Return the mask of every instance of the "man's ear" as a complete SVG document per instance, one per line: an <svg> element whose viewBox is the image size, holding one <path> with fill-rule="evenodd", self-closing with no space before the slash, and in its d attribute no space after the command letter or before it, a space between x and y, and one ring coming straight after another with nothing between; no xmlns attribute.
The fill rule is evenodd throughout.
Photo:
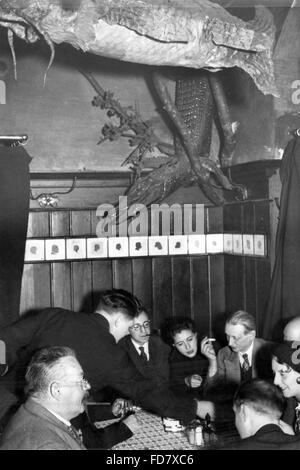
<svg viewBox="0 0 300 470"><path fill-rule="evenodd" d="M58 384L58 382L52 382L50 385L49 390L51 397L57 400L60 397L61 393L60 388Z"/></svg>

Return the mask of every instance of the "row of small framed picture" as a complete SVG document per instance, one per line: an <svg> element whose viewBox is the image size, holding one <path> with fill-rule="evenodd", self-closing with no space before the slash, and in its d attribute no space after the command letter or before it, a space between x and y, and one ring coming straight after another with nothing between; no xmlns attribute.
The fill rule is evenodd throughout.
<svg viewBox="0 0 300 470"><path fill-rule="evenodd" d="M89 259L110 258L135 257L198 254L218 254L223 253L236 255L253 256L267 256L267 249L266 236L261 234L227 234L207 234L156 236L95 238L58 238L36 239L27 239L25 253L25 262L30 262Z"/></svg>

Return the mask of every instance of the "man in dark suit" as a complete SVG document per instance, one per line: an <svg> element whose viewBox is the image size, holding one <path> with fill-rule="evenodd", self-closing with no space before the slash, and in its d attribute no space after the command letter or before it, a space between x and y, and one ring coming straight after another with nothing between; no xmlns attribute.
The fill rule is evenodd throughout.
<svg viewBox="0 0 300 470"><path fill-rule="evenodd" d="M239 388L236 393L234 399L235 424L242 440L227 447L225 449L238 450L300 450L300 437L293 435L292 428L288 426L280 420L285 404L284 397L280 390L272 384L266 381L257 379L248 382L244 382Z"/></svg>
<svg viewBox="0 0 300 470"><path fill-rule="evenodd" d="M227 387L235 390L240 383L257 377L267 379L272 377L271 360L271 345L264 340L256 337L256 326L254 317L250 314L244 311L237 311L228 318L225 325L225 333L229 345L223 348L216 354L210 338L205 337L201 343L201 352L209 359L209 367L206 382L206 390L218 384L222 387Z"/></svg>
<svg viewBox="0 0 300 470"><path fill-rule="evenodd" d="M27 369L26 376L28 398L12 418L1 437L1 444L0 449L5 450L85 450L80 434L72 426L70 421L78 415L83 412L87 395L90 388L88 381L84 378L82 369L75 355L74 351L66 347L49 347L41 349L35 353ZM133 430L138 427L138 421L132 416L128 416L123 423L112 425L116 427L127 426ZM110 431L115 430L110 425Z"/></svg>
<svg viewBox="0 0 300 470"><path fill-rule="evenodd" d="M139 315L135 318L134 323L129 329L129 335L127 335L120 340L119 344L125 351L131 363L139 372L143 377L152 381L160 385L162 384L167 385L169 381L169 365L168 360L170 352L170 347L162 341L161 337L151 334L151 329L149 316L145 308L143 306Z"/></svg>
<svg viewBox="0 0 300 470"><path fill-rule="evenodd" d="M139 405L162 416L171 417L178 419L192 420L196 415L201 415L204 403L197 402L189 397L179 399L165 387L157 387L156 383L145 379L129 362L123 350L117 343L128 332L139 312L140 304L138 300L129 293L122 290L114 289L102 293L95 312L87 314L70 311L59 308L48 309L34 316L21 319L9 326L0 330L0 340L4 341L6 345L8 366L16 365L18 374L13 379L13 385L24 384L20 381L24 374L25 366L36 349L47 346L68 346L74 350L85 372L87 378L92 388L91 393L99 402L103 390L107 387L114 389L123 397L132 399Z"/></svg>

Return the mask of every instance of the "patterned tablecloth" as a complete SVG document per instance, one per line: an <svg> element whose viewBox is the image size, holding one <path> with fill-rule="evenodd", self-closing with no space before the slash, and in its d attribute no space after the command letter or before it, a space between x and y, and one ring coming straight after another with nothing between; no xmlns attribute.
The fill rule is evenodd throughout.
<svg viewBox="0 0 300 470"><path fill-rule="evenodd" d="M113 447L114 450L191 450L200 449L197 446L189 444L187 436L184 431L176 432L165 432L162 422L162 418L156 415L143 411L139 411L135 413L141 424L140 428L136 431L132 437L118 444ZM97 423L97 427L103 427L115 421L115 420L112 421L104 421Z"/></svg>
<svg viewBox="0 0 300 470"><path fill-rule="evenodd" d="M209 438L204 433L204 444L201 446L192 445L189 443L186 431L172 432L165 432L161 417L143 410L135 413L141 424L140 428L136 431L132 437L114 446L112 449L117 450L199 450L210 449L235 442L239 438L236 429L226 425L218 426L219 430ZM102 421L95 424L98 427L104 427L119 420Z"/></svg>

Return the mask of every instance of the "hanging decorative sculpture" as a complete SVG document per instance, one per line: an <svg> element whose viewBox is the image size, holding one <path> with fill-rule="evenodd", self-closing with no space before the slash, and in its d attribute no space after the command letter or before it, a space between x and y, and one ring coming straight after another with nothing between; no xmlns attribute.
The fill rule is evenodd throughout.
<svg viewBox="0 0 300 470"><path fill-rule="evenodd" d="M53 61L55 53L54 44L66 42L78 49L95 54L126 61L159 66L185 67L183 75L177 79L175 104L171 98L158 69L153 74L153 82L164 109L168 113L178 134L173 151L168 144L159 141L151 127L133 114L128 114L110 94L102 90L100 86L88 72L83 72L98 93L93 103L108 109L108 113L116 113L120 120L120 128L106 124L103 130L103 139L114 139L113 132L121 134L130 129L133 134L129 137L135 149L125 161L134 167L137 176L127 194L129 205L137 202L147 204L160 201L180 186L197 183L213 204L221 204L225 201L222 192L214 190L216 184L225 190L231 190L235 187L220 168L230 166L235 147L237 123L232 122L222 85L217 72L222 69L237 66L248 73L262 93L276 95L273 70L272 55L275 29L272 14L265 7L256 7L256 17L247 23L230 14L218 4L203 0L189 0L182 6L180 0L89 0L72 2L65 0L0 0L0 25L7 28L15 66L16 62L13 45L14 34L29 42L33 42L43 37L51 49L50 61L46 73ZM170 157L168 161L144 177L140 172L140 164L145 152L154 145ZM214 105L217 109L218 121L223 133L219 164L210 158L210 147Z"/></svg>

